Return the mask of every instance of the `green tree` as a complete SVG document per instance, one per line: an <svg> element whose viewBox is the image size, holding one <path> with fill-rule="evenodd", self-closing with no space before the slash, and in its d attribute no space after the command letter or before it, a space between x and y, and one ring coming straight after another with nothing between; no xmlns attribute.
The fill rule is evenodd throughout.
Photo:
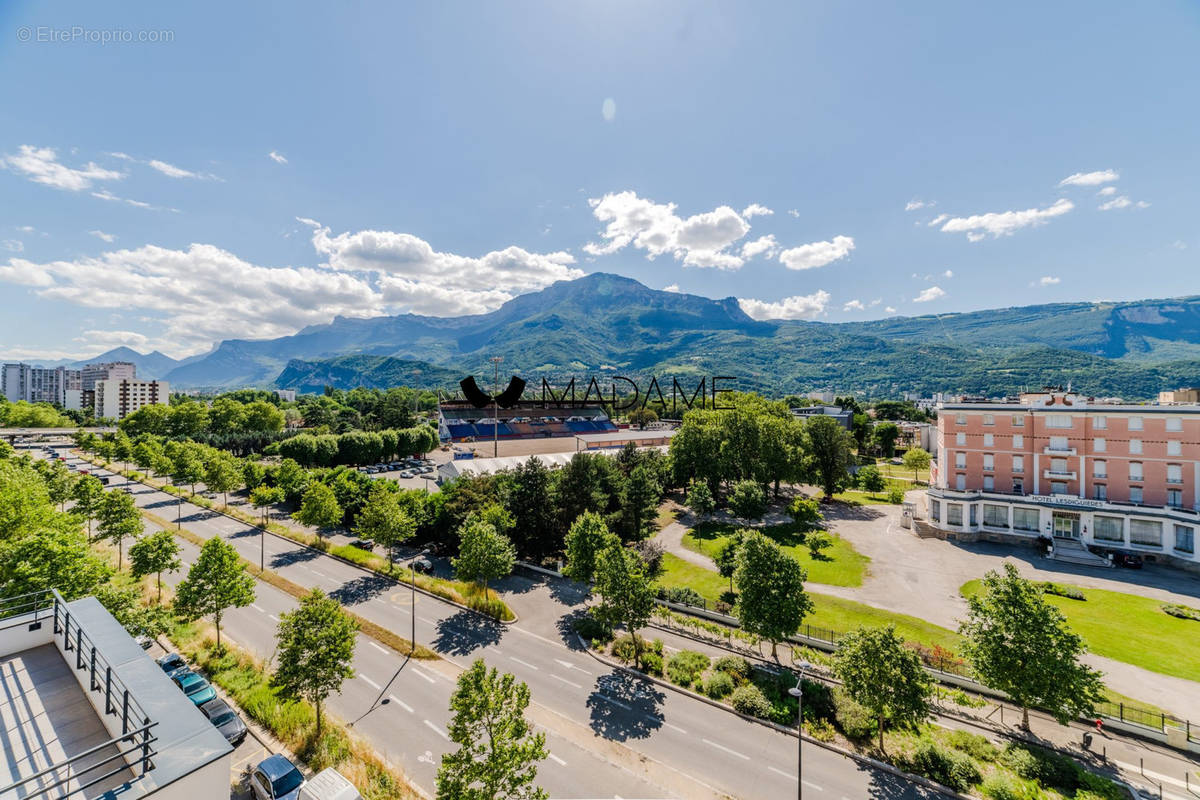
<svg viewBox="0 0 1200 800"><path fill-rule="evenodd" d="M148 473L155 470L156 466L161 463L163 455L161 446L156 442L150 439L142 439L135 444L132 455L133 460L138 467Z"/></svg>
<svg viewBox="0 0 1200 800"><path fill-rule="evenodd" d="M918 482L919 478L919 473L929 469L931 464L931 455L926 451L919 447L913 447L905 452L902 460L906 468L912 470L914 474L914 483Z"/></svg>
<svg viewBox="0 0 1200 800"><path fill-rule="evenodd" d="M538 561L562 548L562 530L555 516L552 500L552 475L543 462L532 456L512 470L510 487L505 505L515 522L512 532L513 542L522 556Z"/></svg>
<svg viewBox="0 0 1200 800"><path fill-rule="evenodd" d="M826 498L832 498L839 488L848 479L848 468L852 460L852 446L854 441L850 435L834 418L827 416L814 416L804 425L805 451L810 472L821 486Z"/></svg>
<svg viewBox="0 0 1200 800"><path fill-rule="evenodd" d="M262 400L258 400L244 405L244 416L243 425L245 430L255 432L277 432L283 430L285 423L285 415L283 411L271 403Z"/></svg>
<svg viewBox="0 0 1200 800"><path fill-rule="evenodd" d="M174 606L177 614L188 621L211 615L217 632L217 648L220 649L220 625L222 616L229 608L248 606L255 598L254 578L247 573L234 548L216 535L205 542L196 561L189 570L186 578L177 586Z"/></svg>
<svg viewBox="0 0 1200 800"><path fill-rule="evenodd" d="M805 618L814 608L812 601L804 590L805 570L776 544L761 533L747 532L743 539L738 566L734 576L739 596L739 616L743 629L772 642L772 658L777 658L777 643L796 633Z"/></svg>
<svg viewBox="0 0 1200 800"><path fill-rule="evenodd" d="M170 474L173 482L177 485L189 485L192 496L195 496L195 483L202 480L204 476L204 465L193 447L189 446L179 445L168 456L171 460Z"/></svg>
<svg viewBox="0 0 1200 800"><path fill-rule="evenodd" d="M322 728L322 706L329 694L340 690L345 680L354 676L352 666L358 625L342 608L336 600L325 595L320 589L315 588L301 600L299 606L294 612L282 614L277 631L277 668L272 681L287 693L300 696L312 703L316 710L316 736L320 736Z"/></svg>
<svg viewBox="0 0 1200 800"><path fill-rule="evenodd" d="M562 570L564 575L574 580L584 583L590 583L594 578L597 554L615 544L619 544L619 539L609 530L602 517L597 513L586 511L572 523L565 539L566 563Z"/></svg>
<svg viewBox="0 0 1200 800"><path fill-rule="evenodd" d="M630 472L620 493L620 531L622 538L628 541L640 540L652 533L657 515L657 507L662 495L662 488L652 470L645 463L638 463Z"/></svg>
<svg viewBox="0 0 1200 800"><path fill-rule="evenodd" d="M968 598L969 614L958 630L965 639L963 649L979 679L992 688L1005 692L1022 710L1022 727L1028 729L1028 707L1036 706L1050 712L1062 725L1074 717L1092 715L1095 704L1103 699L1104 686L1099 672L1081 661L1087 649L1080 637L1070 630L1061 610L1045 601L1041 587L1021 577L1015 565L1005 562L1003 574L991 570L984 576L982 591Z"/></svg>
<svg viewBox="0 0 1200 800"><path fill-rule="evenodd" d="M643 406L632 411L628 416L629 421L632 425L636 425L640 430L644 430L650 424L658 421L660 416L652 409Z"/></svg>
<svg viewBox="0 0 1200 800"><path fill-rule="evenodd" d="M457 579L477 582L485 591L489 580L505 576L511 572L516 558L515 549L511 541L496 530L494 526L477 518L470 518L459 531L460 541L459 556L451 560Z"/></svg>
<svg viewBox="0 0 1200 800"><path fill-rule="evenodd" d="M891 459L895 453L895 445L900 433L899 427L893 422L886 421L876 424L873 431L873 437L876 445L879 449L880 454L885 458Z"/></svg>
<svg viewBox="0 0 1200 800"><path fill-rule="evenodd" d="M238 488L242 481L242 471L236 459L229 455L222 453L210 459L205 466L203 481L210 492L220 492L223 497L223 506L228 507L227 493Z"/></svg>
<svg viewBox="0 0 1200 800"><path fill-rule="evenodd" d="M264 483L266 475L266 471L262 464L257 461L247 458L242 462L242 482L248 491L252 491Z"/></svg>
<svg viewBox="0 0 1200 800"><path fill-rule="evenodd" d="M384 546L388 554L390 568L394 562L394 550L395 546L413 537L416 531L416 523L401 507L398 492L388 490L380 485L372 489L365 504L357 517L355 531L358 536L372 541Z"/></svg>
<svg viewBox="0 0 1200 800"><path fill-rule="evenodd" d="M56 518L36 530L24 531L17 535L0 539L0 596L9 597L56 588L67 600L93 594L113 574L110 565L94 553L77 522L66 518Z"/></svg>
<svg viewBox="0 0 1200 800"><path fill-rule="evenodd" d="M128 471L128 462L133 458L134 444L125 432L118 430L113 439L113 454L114 458L122 462L122 471Z"/></svg>
<svg viewBox="0 0 1200 800"><path fill-rule="evenodd" d="M633 642L635 664L640 664L640 640L636 632L648 622L654 607L654 592L652 583L645 573L645 567L641 558L631 550L614 542L596 555L593 591L602 599L594 608L593 614L611 629L618 624L624 624Z"/></svg>
<svg viewBox="0 0 1200 800"><path fill-rule="evenodd" d="M249 497L251 505L262 510L262 518L261 527L266 528L268 524L268 509L272 506L283 501L284 495L282 488L268 486L264 484L258 486L251 491Z"/></svg>
<svg viewBox="0 0 1200 800"><path fill-rule="evenodd" d="M788 506L788 513L796 524L804 528L809 529L817 527L823 519L818 501L800 496L795 496Z"/></svg>
<svg viewBox="0 0 1200 800"><path fill-rule="evenodd" d="M42 473L49 496L50 501L63 509L67 500L72 499L75 485L80 477L71 471L63 462L56 461L52 462L35 462Z"/></svg>
<svg viewBox="0 0 1200 800"><path fill-rule="evenodd" d="M736 484L730 494L728 501L730 509L737 517L744 519L760 519L766 511L766 501L762 487L755 480L743 480Z"/></svg>
<svg viewBox="0 0 1200 800"><path fill-rule="evenodd" d="M182 564L179 556L181 549L173 534L166 530L160 530L150 535L141 538L130 547L131 573L139 579L146 575L156 574L157 597L160 604L162 588L161 578L162 572L172 572L179 569Z"/></svg>
<svg viewBox="0 0 1200 800"><path fill-rule="evenodd" d="M544 733L535 733L525 717L530 698L528 685L516 681L513 675L488 669L482 660L477 660L460 677L450 705L454 714L448 729L449 739L460 746L456 752L443 754L437 777L436 800L545 800L549 794L534 784L537 774L537 763L547 757Z"/></svg>
<svg viewBox="0 0 1200 800"><path fill-rule="evenodd" d="M730 594L732 595L734 591L733 579L740 562L740 550L744 537L743 531L735 531L726 541L714 557L714 561L718 569L719 574L729 580Z"/></svg>
<svg viewBox="0 0 1200 800"><path fill-rule="evenodd" d="M343 519L343 510L339 504L332 488L323 483L315 482L310 484L304 494L300 510L293 515L295 519L303 524L316 528L319 536L323 529L335 526Z"/></svg>
<svg viewBox="0 0 1200 800"><path fill-rule="evenodd" d="M209 410L209 430L216 434L233 434L243 430L245 421L245 408L242 403L230 397L223 396L214 399Z"/></svg>
<svg viewBox="0 0 1200 800"><path fill-rule="evenodd" d="M92 534L92 521L99 516L105 496L105 490L99 478L91 475L81 477L74 487L72 495L75 502L73 509L75 513L82 515L87 522L89 539Z"/></svg>
<svg viewBox="0 0 1200 800"><path fill-rule="evenodd" d="M859 485L863 490L872 495L882 492L886 487L886 482L884 478L877 467L873 465L868 465L860 468L857 473L856 477Z"/></svg>
<svg viewBox="0 0 1200 800"><path fill-rule="evenodd" d="M894 625L881 628L861 628L842 637L834 657L834 670L849 697L870 711L877 719L880 751L884 751L884 730L887 723L900 726L916 726L928 716L930 698L933 692L933 680L923 668L919 658L895 632Z"/></svg>
<svg viewBox="0 0 1200 800"><path fill-rule="evenodd" d="M810 557L815 560L821 558L821 551L827 549L833 545L833 539L829 534L821 530L809 531L805 536L805 544L810 553Z"/></svg>
<svg viewBox="0 0 1200 800"><path fill-rule="evenodd" d="M114 543L118 549L118 571L123 565L122 542L125 537L137 537L143 530L142 518L132 495L120 491L105 493L98 515L98 538Z"/></svg>
<svg viewBox="0 0 1200 800"><path fill-rule="evenodd" d="M209 421L208 407L203 404L190 399L185 402L170 405L167 420L167 432L172 436L182 439L196 439L208 429Z"/></svg>
<svg viewBox="0 0 1200 800"><path fill-rule="evenodd" d="M697 517L709 514L715 509L715 503L712 493L707 484L701 481L696 481L691 484L686 496L686 504L690 511Z"/></svg>

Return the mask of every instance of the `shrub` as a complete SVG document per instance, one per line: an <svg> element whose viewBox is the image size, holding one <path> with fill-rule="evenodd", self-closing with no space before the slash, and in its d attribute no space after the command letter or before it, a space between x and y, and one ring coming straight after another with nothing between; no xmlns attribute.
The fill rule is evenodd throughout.
<svg viewBox="0 0 1200 800"><path fill-rule="evenodd" d="M714 699L721 699L732 693L735 689L733 680L728 673L718 671L713 673L706 681L704 687L705 694Z"/></svg>
<svg viewBox="0 0 1200 800"><path fill-rule="evenodd" d="M608 626L591 614L584 614L575 618L573 625L575 631L586 640L605 642L610 641L613 637L612 631Z"/></svg>
<svg viewBox="0 0 1200 800"><path fill-rule="evenodd" d="M707 483L700 481L692 483L688 491L685 502L687 506L695 515L700 516L711 513L715 507L713 495Z"/></svg>
<svg viewBox="0 0 1200 800"><path fill-rule="evenodd" d="M891 504L902 504L904 500L904 492L898 488L891 488L888 493L888 502Z"/></svg>
<svg viewBox="0 0 1200 800"><path fill-rule="evenodd" d="M1046 581L1040 583L1040 587L1044 593L1080 601L1086 601L1087 599L1084 593L1080 590L1074 587Z"/></svg>
<svg viewBox="0 0 1200 800"><path fill-rule="evenodd" d="M714 609L718 614L731 615L733 608L732 604L723 600L715 602Z"/></svg>
<svg viewBox="0 0 1200 800"><path fill-rule="evenodd" d="M746 659L735 655L726 655L719 658L714 662L713 667L716 671L728 674L736 683L743 683L748 679L750 672L750 664Z"/></svg>
<svg viewBox="0 0 1200 800"><path fill-rule="evenodd" d="M659 656L662 657L664 650L664 644L661 639L655 638L650 644L650 651Z"/></svg>
<svg viewBox="0 0 1200 800"><path fill-rule="evenodd" d="M928 737L921 737L915 750L906 760L908 769L913 772L931 779L957 791L962 791L981 781L981 775L977 766L967 754L951 749L944 748Z"/></svg>
<svg viewBox="0 0 1200 800"><path fill-rule="evenodd" d="M1006 773L997 772L990 775L983 783L981 788L984 796L990 800L1043 800L1045 794L1033 784L1017 780Z"/></svg>
<svg viewBox="0 0 1200 800"><path fill-rule="evenodd" d="M657 591L658 597L668 602L699 607L705 607L705 602L704 597L690 587L664 587L660 586Z"/></svg>
<svg viewBox="0 0 1200 800"><path fill-rule="evenodd" d="M809 528L817 526L823 519L819 504L816 500L797 496L791 502L788 507L788 512L796 524Z"/></svg>
<svg viewBox="0 0 1200 800"><path fill-rule="evenodd" d="M695 651L683 650L675 655L667 662L666 667L667 674L672 682L686 688L699 679L701 675L710 665L710 660L707 655Z"/></svg>
<svg viewBox="0 0 1200 800"><path fill-rule="evenodd" d="M999 755L999 750L986 737L963 730L954 730L948 732L945 738L948 745L953 748L967 754L976 760L988 762L995 761Z"/></svg>
<svg viewBox="0 0 1200 800"><path fill-rule="evenodd" d="M1044 787L1054 789L1069 795L1081 787L1106 796L1114 796L1114 785L1106 779L1088 772L1082 768L1072 759L1039 747L1010 742L1001 757L1001 761L1020 777L1035 781Z"/></svg>
<svg viewBox="0 0 1200 800"><path fill-rule="evenodd" d="M634 657L634 642L632 636L628 635L624 635L616 639L613 644L612 651L613 656L626 663L630 662Z"/></svg>
<svg viewBox="0 0 1200 800"><path fill-rule="evenodd" d="M835 718L838 726L846 737L853 741L867 741L875 735L877 722L867 709L849 697L844 691L839 688L833 691L835 714Z"/></svg>
<svg viewBox="0 0 1200 800"><path fill-rule="evenodd" d="M656 676L661 677L663 673L663 656L659 653L651 652L647 652L642 654L642 669L647 673Z"/></svg>
<svg viewBox="0 0 1200 800"><path fill-rule="evenodd" d="M1177 604L1162 604L1161 609L1169 615L1179 618L1200 621L1200 610L1186 606Z"/></svg>
<svg viewBox="0 0 1200 800"><path fill-rule="evenodd" d="M750 684L737 687L730 696L730 703L735 710L741 713L763 719L769 719L772 714L772 707L758 687Z"/></svg>
<svg viewBox="0 0 1200 800"><path fill-rule="evenodd" d="M833 741L836 735L836 730L828 720L820 719L807 724L807 734L812 738L820 742L829 742Z"/></svg>
<svg viewBox="0 0 1200 800"><path fill-rule="evenodd" d="M821 557L821 551L830 547L833 545L833 539L827 532L817 530L806 534L804 541L809 551L811 558L815 560Z"/></svg>
<svg viewBox="0 0 1200 800"><path fill-rule="evenodd" d="M744 480L736 483L730 493L728 501L730 509L737 517L744 519L758 519L762 517L766 510L765 496L762 488L755 480Z"/></svg>

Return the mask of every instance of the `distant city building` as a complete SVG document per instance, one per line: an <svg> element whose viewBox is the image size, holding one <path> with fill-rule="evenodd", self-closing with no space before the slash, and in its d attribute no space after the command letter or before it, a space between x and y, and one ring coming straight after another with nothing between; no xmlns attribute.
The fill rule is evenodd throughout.
<svg viewBox="0 0 1200 800"><path fill-rule="evenodd" d="M824 404L830 404L834 403L836 396L834 392L826 390L816 391L807 393L806 398L813 401Z"/></svg>
<svg viewBox="0 0 1200 800"><path fill-rule="evenodd" d="M851 430L853 422L853 412L849 409L825 405L802 407L791 409L792 414L800 418L805 419L817 416L828 416L833 418L847 430Z"/></svg>
<svg viewBox="0 0 1200 800"><path fill-rule="evenodd" d="M81 389L88 390L94 390L97 382L102 380L117 379L136 380L136 365L131 362L105 362L86 364L81 371Z"/></svg>
<svg viewBox="0 0 1200 800"><path fill-rule="evenodd" d="M1200 403L1200 387L1192 387L1160 392L1158 398L1158 403L1163 404Z"/></svg>
<svg viewBox="0 0 1200 800"><path fill-rule="evenodd" d="M143 381L123 379L108 379L98 381L95 385L94 413L97 418L121 419L135 412L144 406L157 403L165 405L169 403L169 383L161 381Z"/></svg>
<svg viewBox="0 0 1200 800"><path fill-rule="evenodd" d="M937 429L933 424L925 422L898 421L894 424L898 426L900 433L896 443L897 450L905 451L918 447L925 450L936 458L938 450L938 438Z"/></svg>
<svg viewBox="0 0 1200 800"><path fill-rule="evenodd" d="M42 402L54 404L66 408L80 408L68 404L68 391L80 389L81 371L62 367L46 368L33 366L22 363L5 363L0 374L0 381L5 398L11 402L24 401L34 403Z"/></svg>
<svg viewBox="0 0 1200 800"><path fill-rule="evenodd" d="M296 399L296 390L281 389L274 390L280 401L287 402L294 402Z"/></svg>
<svg viewBox="0 0 1200 800"><path fill-rule="evenodd" d="M1041 536L1066 550L1089 548L1136 553L1149 559L1199 567L1195 539L1200 517L1200 405L1115 405L1062 391L1028 393L1012 401L944 403L938 410L939 455L928 494L930 520L936 527L966 538L1032 539Z"/></svg>

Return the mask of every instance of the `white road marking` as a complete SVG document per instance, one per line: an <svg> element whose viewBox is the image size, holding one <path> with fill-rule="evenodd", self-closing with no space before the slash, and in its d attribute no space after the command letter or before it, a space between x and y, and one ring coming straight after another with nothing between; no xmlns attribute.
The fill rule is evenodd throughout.
<svg viewBox="0 0 1200 800"><path fill-rule="evenodd" d="M566 647L562 642L553 640L527 630L521 627L513 625L508 629L520 632L549 644L565 649Z"/></svg>
<svg viewBox="0 0 1200 800"><path fill-rule="evenodd" d="M263 609L255 604L252 603L250 607L256 611L260 613L266 613Z"/></svg>
<svg viewBox="0 0 1200 800"><path fill-rule="evenodd" d="M813 783L805 779L801 779L801 783L805 786L817 791L823 791L823 787L819 785Z"/></svg>
<svg viewBox="0 0 1200 800"><path fill-rule="evenodd" d="M797 780L797 776L779 769L773 766L768 766L769 770L778 774L793 781Z"/></svg>
<svg viewBox="0 0 1200 800"><path fill-rule="evenodd" d="M268 614L268 617L272 620L276 622L280 621L278 617L272 614Z"/></svg>
<svg viewBox="0 0 1200 800"><path fill-rule="evenodd" d="M403 701L398 698L393 694L389 694L388 697L390 701L399 705L403 708L410 713L413 713L413 708Z"/></svg>
<svg viewBox="0 0 1200 800"><path fill-rule="evenodd" d="M703 742L717 749L727 752L744 760L750 760L748 756L705 738L701 738Z"/></svg>
<svg viewBox="0 0 1200 800"><path fill-rule="evenodd" d="M323 573L322 573L315 569L313 569L309 570L319 577L328 579L328 576Z"/></svg>
<svg viewBox="0 0 1200 800"><path fill-rule="evenodd" d="M379 691L382 687L374 681L365 675L361 674L357 676L366 683L375 689Z"/></svg>
<svg viewBox="0 0 1200 800"><path fill-rule="evenodd" d="M583 689L583 686L580 685L559 676L555 674L551 673L551 677L562 682L571 686L578 689Z"/></svg>
<svg viewBox="0 0 1200 800"><path fill-rule="evenodd" d="M427 719L423 723L444 739L449 741L449 736L444 730Z"/></svg>
<svg viewBox="0 0 1200 800"><path fill-rule="evenodd" d="M687 731L678 726L664 721L663 724L682 734L686 735Z"/></svg>
<svg viewBox="0 0 1200 800"><path fill-rule="evenodd" d="M431 683L436 683L435 679L418 668L414 666L410 668L415 674L422 678Z"/></svg>
<svg viewBox="0 0 1200 800"><path fill-rule="evenodd" d="M566 669L579 671L589 675L593 674L587 670L572 663L571 662L556 658L555 661Z"/></svg>
<svg viewBox="0 0 1200 800"><path fill-rule="evenodd" d="M538 667L528 662L522 660L513 656L509 656L510 660L537 671L540 669Z"/></svg>
<svg viewBox="0 0 1200 800"><path fill-rule="evenodd" d="M596 694L597 697L627 710L632 710L631 706L608 696L604 694Z"/></svg>
<svg viewBox="0 0 1200 800"><path fill-rule="evenodd" d="M377 643L372 641L367 642L374 648L384 654L389 654L389 651L385 648Z"/></svg>
<svg viewBox="0 0 1200 800"><path fill-rule="evenodd" d="M417 619L422 622L429 625L433 625L437 624L435 621L424 617L418 617Z"/></svg>
<svg viewBox="0 0 1200 800"><path fill-rule="evenodd" d="M566 766L567 762L553 753L549 751L548 755L550 759L557 763L561 766Z"/></svg>

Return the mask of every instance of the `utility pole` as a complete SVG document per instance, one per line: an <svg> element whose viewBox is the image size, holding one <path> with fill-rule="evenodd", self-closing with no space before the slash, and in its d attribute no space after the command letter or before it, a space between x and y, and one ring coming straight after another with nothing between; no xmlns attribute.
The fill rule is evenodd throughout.
<svg viewBox="0 0 1200 800"><path fill-rule="evenodd" d="M498 457L498 427L499 423L498 414L498 368L503 359L500 355L491 358L494 368L493 398L494 412L493 424L494 436L494 457Z"/></svg>

